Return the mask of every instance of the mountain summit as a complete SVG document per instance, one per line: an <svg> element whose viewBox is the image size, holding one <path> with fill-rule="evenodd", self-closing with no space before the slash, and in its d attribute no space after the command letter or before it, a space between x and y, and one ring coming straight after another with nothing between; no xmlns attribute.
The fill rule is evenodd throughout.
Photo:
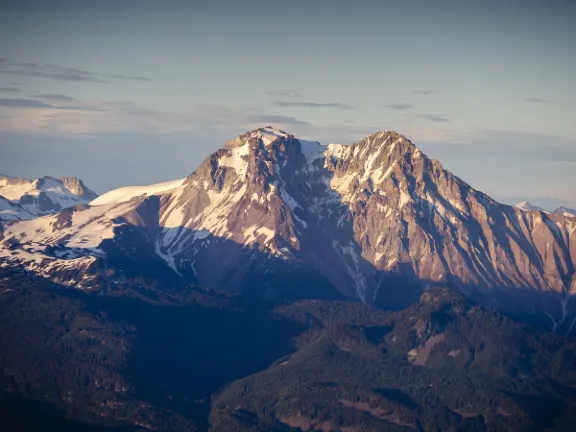
<svg viewBox="0 0 576 432"><path fill-rule="evenodd" d="M538 206L534 205L528 201L525 201L515 204L515 207L525 211L541 211L546 212L544 209Z"/></svg>
<svg viewBox="0 0 576 432"><path fill-rule="evenodd" d="M553 213L556 214L568 217L576 217L576 209L566 207L562 206L554 210Z"/></svg>
<svg viewBox="0 0 576 432"><path fill-rule="evenodd" d="M97 194L87 188L81 180L75 177L70 177L56 178L47 176L31 180L0 175L0 196L11 202L10 203L25 210L18 219L27 219L25 212L32 216L41 216L54 213L71 206L82 203L86 203L96 198Z"/></svg>
<svg viewBox="0 0 576 432"><path fill-rule="evenodd" d="M404 136L392 131L379 131L351 145L325 144L300 139L270 126L242 134L208 157L188 178L147 187L123 189L106 194L103 199L50 216L9 226L0 245L0 254L7 263L22 265L33 271L72 286L88 288L104 275L99 269L112 267L135 273L145 270L198 282L214 289L268 297L344 297L383 307L400 308L418 299L422 291L433 286L451 286L481 301L521 315L534 314L559 331L572 331L576 320L572 296L576 291L576 219L542 212L529 212L497 202L444 169L440 162L429 158ZM115 272L106 270L106 278L120 277Z"/></svg>

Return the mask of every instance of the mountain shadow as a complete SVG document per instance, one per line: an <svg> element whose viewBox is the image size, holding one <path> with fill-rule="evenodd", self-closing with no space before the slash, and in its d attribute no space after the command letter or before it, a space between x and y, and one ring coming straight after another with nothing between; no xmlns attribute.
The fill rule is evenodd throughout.
<svg viewBox="0 0 576 432"><path fill-rule="evenodd" d="M330 275L331 268L316 266L313 260L300 256L296 250L293 259L275 255L264 249L244 245L229 239L201 232L202 239L189 244L196 250L194 257L183 256L177 269L171 268L167 261L154 252L151 244L146 242L151 236L148 229L132 225L125 225L120 228L122 242L111 241L103 246L107 253L107 257L99 260L100 271L108 273L108 284L113 280L122 281L124 277L145 276L172 283L187 282L200 284L217 292L237 294L248 299L276 302L287 300L308 299L323 299L360 301L354 292L343 292L334 285L334 275ZM417 302L423 291L436 287L450 287L459 291L483 305L496 308L502 312L515 318L546 329L553 329L563 334L574 334L576 330L576 301L567 300L564 320L551 320L550 313L561 317L562 296L554 292L543 292L521 286L508 290L502 290L495 287L488 292L452 276L446 281L422 280L407 265L404 272L386 271L378 268L361 255L360 245L356 244L357 252L354 257L354 263L367 287L376 287L367 293L366 303L384 310L401 310ZM173 236L172 232L195 240L199 232L181 227L163 229L164 235ZM122 245L126 239L129 244L137 244L136 253ZM340 228L344 231L353 229L348 221ZM334 274L340 276L345 269L334 269ZM73 278L82 276L71 274Z"/></svg>
<svg viewBox="0 0 576 432"><path fill-rule="evenodd" d="M148 429L204 431L208 429L207 420L211 397L230 382L266 368L277 359L294 351L293 339L304 331L304 325L274 314L269 304L258 302L244 303L181 283L164 286L153 279L137 278L85 292L60 286L22 272L4 269L0 272L4 285L9 284L0 296L0 323L4 330L0 336L0 364L6 372L14 395L23 395L25 400L7 395L6 400L18 407L4 420L18 422L21 411L29 409L46 419L47 424L58 424L70 421L88 422L86 428L79 426L77 430L100 430L95 426L103 425L113 430L126 424L137 424ZM49 402L55 409L46 411L34 401Z"/></svg>

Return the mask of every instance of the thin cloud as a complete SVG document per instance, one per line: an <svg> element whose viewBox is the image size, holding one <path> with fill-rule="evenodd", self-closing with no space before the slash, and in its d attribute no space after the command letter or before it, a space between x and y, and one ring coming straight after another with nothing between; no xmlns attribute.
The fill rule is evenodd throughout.
<svg viewBox="0 0 576 432"><path fill-rule="evenodd" d="M275 101L274 105L282 107L308 108L327 108L347 110L354 109L351 105L340 103L327 103L305 102L297 102Z"/></svg>
<svg viewBox="0 0 576 432"><path fill-rule="evenodd" d="M199 106L188 112L168 112L152 110L129 102L99 101L54 101L38 99L0 99L0 107L7 107L14 118L0 122L0 131L20 132L65 135L100 135L108 133L180 133L196 133L208 129L229 133L234 130L259 127L270 124L284 129L298 127L308 127L309 123L293 117L274 113L258 112L247 109L230 110L219 106Z"/></svg>
<svg viewBox="0 0 576 432"><path fill-rule="evenodd" d="M62 105L55 105L47 103L41 100L35 99L4 98L0 98L0 107L18 109L54 109L58 110L81 111L102 111L96 107L77 105L73 106L69 105L60 106Z"/></svg>
<svg viewBox="0 0 576 432"><path fill-rule="evenodd" d="M45 78L60 81L90 82L95 83L104 83L108 82L94 77L93 76L62 72L58 73L50 72L46 72L28 69L17 69L5 70L0 70L0 73L19 76L25 76L32 77Z"/></svg>
<svg viewBox="0 0 576 432"><path fill-rule="evenodd" d="M4 98L0 98L0 107L13 108L53 108L53 106L45 103L39 100L33 99L18 99Z"/></svg>
<svg viewBox="0 0 576 432"><path fill-rule="evenodd" d="M423 118L435 122L449 122L450 120L448 118L440 116L434 115L423 115Z"/></svg>
<svg viewBox="0 0 576 432"><path fill-rule="evenodd" d="M218 106L201 106L193 113L183 115L195 122L216 126L226 127L231 126L274 124L297 126L302 126L309 125L309 123L298 119L294 117L277 114L261 113L255 113L249 110L231 110Z"/></svg>
<svg viewBox="0 0 576 432"><path fill-rule="evenodd" d="M421 89L419 90L413 90L412 93L418 95L431 95L429 94L439 93L435 90L429 90Z"/></svg>
<svg viewBox="0 0 576 432"><path fill-rule="evenodd" d="M417 119L426 120L434 122L441 123L449 122L450 120L447 118L443 116L435 114L411 114L407 116L413 119Z"/></svg>
<svg viewBox="0 0 576 432"><path fill-rule="evenodd" d="M107 77L124 80L140 81L147 82L153 82L150 78L138 76L127 76L115 74L97 74L101 76Z"/></svg>
<svg viewBox="0 0 576 432"><path fill-rule="evenodd" d="M275 115L271 114L271 115L264 114L262 115L255 115L251 122L256 123L277 123L291 125L307 125L310 123L303 121L299 120L293 117L281 115Z"/></svg>
<svg viewBox="0 0 576 432"><path fill-rule="evenodd" d="M65 95L57 94L39 94L37 95L33 95L32 97L40 99L56 101L75 101L76 99Z"/></svg>
<svg viewBox="0 0 576 432"><path fill-rule="evenodd" d="M11 75L44 78L59 81L72 81L81 82L104 83L111 82L104 79L107 78L114 80L123 80L147 82L153 82L149 78L138 76L129 76L117 74L107 74L92 72L80 69L52 65L48 65L31 62L21 62L11 63L1 58L0 65L0 73Z"/></svg>
<svg viewBox="0 0 576 432"><path fill-rule="evenodd" d="M21 90L18 89L14 87L0 87L0 92L7 93L21 93Z"/></svg>
<svg viewBox="0 0 576 432"><path fill-rule="evenodd" d="M533 97L529 98L524 99L525 102L539 104L548 104L553 103L549 100L544 99L540 98Z"/></svg>
<svg viewBox="0 0 576 432"><path fill-rule="evenodd" d="M387 107L393 110L400 111L406 110L412 108L412 105L408 104L403 104L399 103L401 104L393 104L387 105Z"/></svg>
<svg viewBox="0 0 576 432"><path fill-rule="evenodd" d="M277 90L275 91L269 91L267 92L269 95L287 97L298 97L301 95L297 92L292 90Z"/></svg>
<svg viewBox="0 0 576 432"><path fill-rule="evenodd" d="M533 104L551 104L555 102L551 100L538 97L515 97L513 96L508 98L509 100L523 102Z"/></svg>

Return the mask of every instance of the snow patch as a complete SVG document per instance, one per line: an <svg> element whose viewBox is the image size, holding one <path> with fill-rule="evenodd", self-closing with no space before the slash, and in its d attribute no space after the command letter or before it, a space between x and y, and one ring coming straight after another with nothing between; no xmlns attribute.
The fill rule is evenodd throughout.
<svg viewBox="0 0 576 432"><path fill-rule="evenodd" d="M220 161L220 165L234 169L237 175L242 178L244 177L247 171L248 167L248 158L250 150L249 146L246 142L245 144L241 146L228 149L228 155L221 158Z"/></svg>
<svg viewBox="0 0 576 432"><path fill-rule="evenodd" d="M403 208L407 203L412 202L412 199L408 193L403 190L401 190L400 193L399 208Z"/></svg>
<svg viewBox="0 0 576 432"><path fill-rule="evenodd" d="M185 179L176 180L145 186L132 186L116 189L104 194L89 203L90 205L95 206L114 203L119 203L128 201L135 197L143 195L149 196L168 192L180 186L184 183Z"/></svg>

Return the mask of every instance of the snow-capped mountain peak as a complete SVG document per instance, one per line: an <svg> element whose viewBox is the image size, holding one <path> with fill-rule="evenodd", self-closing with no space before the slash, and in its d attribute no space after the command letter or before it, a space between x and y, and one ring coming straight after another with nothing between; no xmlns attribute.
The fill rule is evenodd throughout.
<svg viewBox="0 0 576 432"><path fill-rule="evenodd" d="M525 211L538 211L547 212L542 207L536 206L532 204L528 201L525 201L515 204L515 207Z"/></svg>
<svg viewBox="0 0 576 432"><path fill-rule="evenodd" d="M14 204L18 205L33 216L37 216L55 213L65 208L80 204L86 203L96 198L97 194L87 188L80 179L73 177L56 178L47 176L30 180L5 176L0 176L0 195Z"/></svg>
<svg viewBox="0 0 576 432"><path fill-rule="evenodd" d="M234 291L259 288L271 295L270 279L274 286L306 274L305 289L317 288L380 306L399 307L418 297L422 289L438 284L451 285L469 293L477 292L494 301L512 293L545 293L564 302L568 293L576 293L575 258L576 219L502 205L445 170L438 161L428 158L409 139L393 131L379 131L351 145L331 144L326 146L268 127L242 134L211 155L187 179L144 187L121 189L104 195L89 208L76 207L44 221L41 228L22 222L11 225L0 242L0 253L8 262L21 263L41 273L40 266L26 263L44 259L50 261L50 278L58 268L70 268L77 259L89 266L92 258L160 265L178 277L189 278L215 289ZM555 328L567 324L568 314L555 307L547 309ZM537 294L514 298L514 306L534 310ZM90 277L75 285L89 286ZM25 238L32 229L34 238ZM45 248L46 243L58 248Z"/></svg>

